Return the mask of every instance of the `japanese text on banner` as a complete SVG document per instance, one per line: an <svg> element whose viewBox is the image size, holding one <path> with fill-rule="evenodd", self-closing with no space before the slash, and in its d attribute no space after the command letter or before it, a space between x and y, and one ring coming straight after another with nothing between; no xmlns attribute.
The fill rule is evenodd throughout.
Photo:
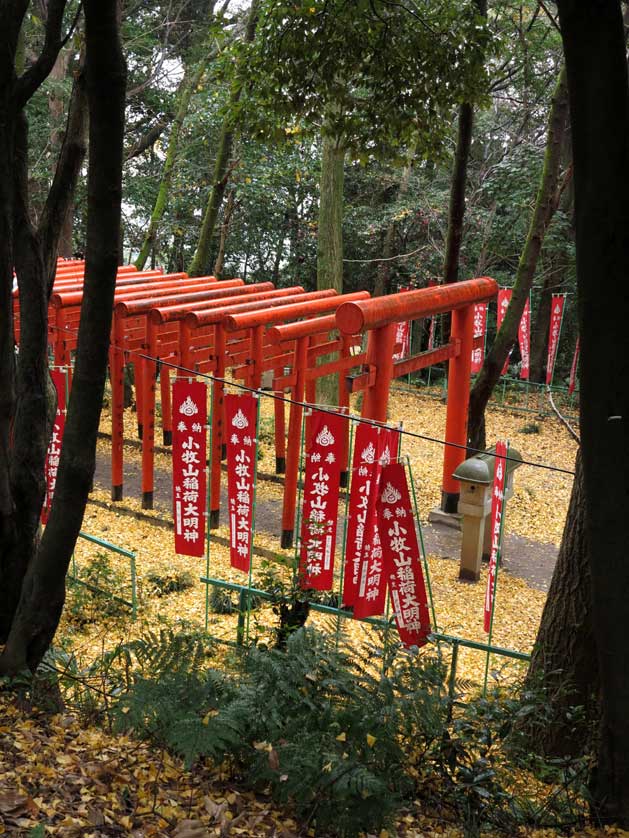
<svg viewBox="0 0 629 838"><path fill-rule="evenodd" d="M551 310L551 317L549 329L548 354L547 359L546 384L549 385L552 383L562 321L565 299L565 295L552 295Z"/></svg>
<svg viewBox="0 0 629 838"><path fill-rule="evenodd" d="M55 488L62 444L65 427L66 411L66 372L54 368L49 374L57 392L57 408L53 425L51 438L45 459L45 473L46 491L41 516L42 523L46 523L51 506Z"/></svg>
<svg viewBox="0 0 629 838"><path fill-rule="evenodd" d="M206 470L207 445L206 440L207 410L207 386L201 382L176 381L173 385L172 407L173 415L173 436L172 453L173 475L173 513L175 525L175 550L177 554L201 557L204 552L206 518L205 514L207 481Z"/></svg>
<svg viewBox="0 0 629 838"><path fill-rule="evenodd" d="M340 415L314 410L312 414L306 417L305 469L301 529L300 558L300 585L304 589L330 590L333 586L334 560L338 514L338 505L341 469L346 467L341 463L342 439L348 428L348 420Z"/></svg>
<svg viewBox="0 0 629 838"><path fill-rule="evenodd" d="M578 362L580 351L580 342L578 337L575 348L575 349L571 366L570 374L568 391L571 396L573 394L575 389L577 376Z"/></svg>
<svg viewBox="0 0 629 838"><path fill-rule="evenodd" d="M484 607L484 631L489 633L491 625L492 612L494 607L497 566L501 547L502 522L506 476L507 457L507 446L505 442L499 440L496 445L492 498L491 517L490 523L491 529L491 546L486 593Z"/></svg>
<svg viewBox="0 0 629 838"><path fill-rule="evenodd" d="M521 357L521 361L520 378L524 380L528 380L530 375L530 300L527 298L519 326L518 333L518 339Z"/></svg>
<svg viewBox="0 0 629 838"><path fill-rule="evenodd" d="M376 506L382 469L397 457L399 438L397 431L385 428L379 428L376 440L376 458L373 466L371 491L368 499L365 536L355 592L354 609L354 617L361 618L383 614L386 602L386 574L384 566L380 532L378 527Z"/></svg>
<svg viewBox="0 0 629 838"><path fill-rule="evenodd" d="M257 465L257 442L256 438L258 399L250 394L237 395L229 394L225 398L228 482L228 501L230 528L230 560L232 567L248 572L250 568L250 561L253 538L253 510L255 477Z"/></svg>
<svg viewBox="0 0 629 838"><path fill-rule="evenodd" d="M369 503L374 489L375 464L377 459L378 439L378 428L368 424L360 423L356 431L354 445L345 552L345 564L343 590L343 604L347 606L354 605L358 583L360 567L365 539L369 537L369 529L367 521Z"/></svg>
<svg viewBox="0 0 629 838"><path fill-rule="evenodd" d="M402 463L394 462L382 469L377 507L378 524L382 543L383 557L396 623L401 640L406 647L424 645L431 630L427 594L422 570L420 549L405 468Z"/></svg>
<svg viewBox="0 0 629 838"><path fill-rule="evenodd" d="M475 339L484 338L486 333L487 314L488 306L487 302L483 302L474 304L473 315L473 335ZM482 367L484 356L484 342L483 345L475 347L472 351L471 373L478 373Z"/></svg>
<svg viewBox="0 0 629 838"><path fill-rule="evenodd" d="M497 330L499 330L504 319L512 296L512 289L501 288L498 292L497 307ZM505 361L501 374L504 375L508 370L511 350Z"/></svg>

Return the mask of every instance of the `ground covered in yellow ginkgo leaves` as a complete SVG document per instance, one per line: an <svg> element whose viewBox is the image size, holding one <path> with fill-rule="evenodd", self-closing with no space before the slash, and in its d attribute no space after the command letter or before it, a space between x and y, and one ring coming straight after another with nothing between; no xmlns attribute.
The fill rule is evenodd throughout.
<svg viewBox="0 0 629 838"><path fill-rule="evenodd" d="M0 835L75 838L110 836L204 838L229 836L291 838L316 835L314 829L299 824L265 797L238 788L226 773L207 767L188 771L181 762L159 748L109 731L106 723L85 725L71 706L60 706L58 712L41 712L37 698L15 702L15 694L0 692ZM176 555L168 500L157 499L155 511L142 510L139 497L126 493L122 504L111 503L106 477L96 481L82 531L134 553L134 560L80 538L70 573L85 584L70 584L66 608L55 643L82 677L92 663L120 645L161 629L203 632L232 643L238 637L238 594L205 585L204 577L276 592L276 602L257 602L241 626L246 641L272 645L275 641L278 601L290 591L294 552L281 550L271 527L257 529L251 578L230 566L225 525L215 532L207 556L197 559ZM445 419L445 407L439 400L397 390L391 398L390 417L416 436L405 435L401 451L410 458L422 523L439 501L443 450ZM508 532L553 549L559 544L572 483L572 475L527 464L519 468L508 512ZM434 623L441 633L486 643L483 622L486 568L478 585L459 582L457 558L428 553L426 568L433 597ZM488 443L503 437L519 450L525 460L571 471L577 446L557 420L492 409L487 414ZM521 652L531 651L547 594L505 571L499 577L492 643ZM382 832L377 838L462 835L458 825L446 824L417 804L401 811L394 833ZM339 631L350 646L386 644L392 635L352 620L311 612L309 623L329 632ZM472 695L482 686L487 660L483 652L460 648L456 677ZM275 454L269 443L272 403L263 398L260 472L273 473ZM257 498L269 522L280 506L281 485L260 479ZM494 656L489 661L490 678L513 677L522 672L522 663ZM139 474L140 452L125 445L126 468ZM163 450L156 455L156 472L168 473L171 455ZM133 438L137 416L129 409L125 414L125 437ZM622 830L574 832L581 836L622 836ZM91 683L98 704L107 701L105 684ZM100 462L109 460L109 440L99 439ZM451 646L441 642L436 648L449 664ZM551 829L520 833L537 838L554 835ZM100 428L105 435L112 429L107 409ZM137 614L134 620L129 603L135 600Z"/></svg>

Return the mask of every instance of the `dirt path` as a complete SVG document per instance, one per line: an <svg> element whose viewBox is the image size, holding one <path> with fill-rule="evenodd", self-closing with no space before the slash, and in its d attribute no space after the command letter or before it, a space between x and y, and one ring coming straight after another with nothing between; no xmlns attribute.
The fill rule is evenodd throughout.
<svg viewBox="0 0 629 838"><path fill-rule="evenodd" d="M538 590L547 591L556 561L558 549L554 544L538 542L506 532L503 551L504 569L511 574L526 581L530 586ZM426 552L431 555L459 561L461 535L459 531L450 527L426 522L421 524ZM259 494L256 506L256 529L276 537L279 545L281 530L281 499L261 498ZM164 512L165 518L171 519L172 488L171 471L156 468L154 478L154 508ZM124 497L141 498L141 478L139 467L127 457L124 466ZM111 472L109 459L98 454L95 483L100 488L109 491ZM227 499L224 480L221 492L221 508L225 510ZM339 539L342 538L342 527L339 525ZM508 513L507 509L506 527L508 531Z"/></svg>

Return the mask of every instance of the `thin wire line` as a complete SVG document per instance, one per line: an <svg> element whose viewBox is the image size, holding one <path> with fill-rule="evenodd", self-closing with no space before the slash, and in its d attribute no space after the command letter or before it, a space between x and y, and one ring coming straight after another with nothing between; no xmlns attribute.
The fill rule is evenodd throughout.
<svg viewBox="0 0 629 838"><path fill-rule="evenodd" d="M293 405L309 408L313 407L310 403L294 399L272 392L261 390L220 377L190 369L174 363L151 356L141 352L125 349L110 342L110 347L119 352L127 352L137 358L148 360L169 368L181 371L187 375L197 376L212 381L235 387L241 390L255 394L259 393L265 397ZM393 427L385 423L351 414L341 414L348 418L365 423L373 427L381 427L395 430L412 438L418 439L475 453L488 453L484 450L430 436L402 428ZM507 457L507 460L530 466L564 474L574 476L576 472L563 468L543 463L522 459ZM339 411L331 407L316 407L318 411L334 415L339 415ZM61 331L79 332L78 330L67 326L63 328L51 325L51 328Z"/></svg>

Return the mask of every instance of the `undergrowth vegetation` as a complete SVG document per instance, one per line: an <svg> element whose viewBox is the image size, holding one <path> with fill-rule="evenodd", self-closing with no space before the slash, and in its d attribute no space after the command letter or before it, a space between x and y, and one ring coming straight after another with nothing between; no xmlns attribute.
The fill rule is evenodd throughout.
<svg viewBox="0 0 629 838"><path fill-rule="evenodd" d="M536 731L547 725L550 711L542 693L496 686L488 697L477 696L462 704L458 692L446 689L446 672L438 649L413 652L368 648L362 653L327 634L305 627L288 635L285 649L248 648L224 652L203 634L177 634L165 629L120 646L83 672L72 670L72 659L49 661L67 701L91 720L97 718L112 731L126 731L179 755L192 771L211 762L243 788L268 794L278 803L290 807L305 826L315 828L315 835L356 836L390 827L401 807L417 807L439 819L463 825L467 836L476 836L487 826L512 835L520 825L574 827L585 820L586 759L548 760L530 750Z"/></svg>

